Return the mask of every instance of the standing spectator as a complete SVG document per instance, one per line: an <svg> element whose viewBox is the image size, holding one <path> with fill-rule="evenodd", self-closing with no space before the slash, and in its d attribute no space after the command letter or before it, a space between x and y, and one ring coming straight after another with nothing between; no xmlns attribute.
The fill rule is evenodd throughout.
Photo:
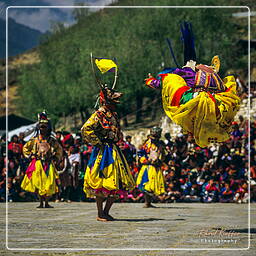
<svg viewBox="0 0 256 256"><path fill-rule="evenodd" d="M65 151L63 151L63 157L60 163L58 172L60 180L60 190L57 195L57 199L56 202L62 201L61 202L65 201L67 202L71 202L70 197L72 182L71 183L70 165L67 152Z"/></svg>
<svg viewBox="0 0 256 256"><path fill-rule="evenodd" d="M61 134L63 134L62 145L65 150L68 151L70 146L74 145L74 139L71 133L70 133L66 131L65 131Z"/></svg>
<svg viewBox="0 0 256 256"><path fill-rule="evenodd" d="M3 161L3 159L6 155L6 135L2 135L0 141L0 160Z"/></svg>
<svg viewBox="0 0 256 256"><path fill-rule="evenodd" d="M92 152L92 145L88 143L83 143L80 147L81 164L81 168L83 175L85 171L90 157Z"/></svg>
<svg viewBox="0 0 256 256"><path fill-rule="evenodd" d="M164 135L165 139L164 142L166 146L167 147L172 148L174 143L173 142L171 139L171 137L170 133L165 133Z"/></svg>
<svg viewBox="0 0 256 256"><path fill-rule="evenodd" d="M6 167L3 167L1 171L0 178L0 202L1 202L5 201L6 193Z"/></svg>
<svg viewBox="0 0 256 256"><path fill-rule="evenodd" d="M56 139L61 146L63 146L62 143L62 138L63 140L62 136L62 132L60 131L56 131L55 134Z"/></svg>
<svg viewBox="0 0 256 256"><path fill-rule="evenodd" d="M73 198L75 198L76 200L77 194L77 189L79 185L79 175L80 161L80 157L79 148L75 147L76 146L71 146L69 149L68 155L69 165L70 171L69 171L71 175L72 191Z"/></svg>
<svg viewBox="0 0 256 256"><path fill-rule="evenodd" d="M22 131L19 135L19 137L18 142L23 145L25 145L25 143L26 143L24 139L25 137L25 133L23 132Z"/></svg>
<svg viewBox="0 0 256 256"><path fill-rule="evenodd" d="M19 142L19 139L17 135L13 135L11 139L11 141L8 145L8 147L9 157L12 158L19 159L22 153L23 146L24 145Z"/></svg>
<svg viewBox="0 0 256 256"><path fill-rule="evenodd" d="M136 150L135 146L131 143L132 139L133 138L129 135L127 136L126 137L126 145L127 145L126 147L125 154L127 161L130 166L133 166L136 162Z"/></svg>

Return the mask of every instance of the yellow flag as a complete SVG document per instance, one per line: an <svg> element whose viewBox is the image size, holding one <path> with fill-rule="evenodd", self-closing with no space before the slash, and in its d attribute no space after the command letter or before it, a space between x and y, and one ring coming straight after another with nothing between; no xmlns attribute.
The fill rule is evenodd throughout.
<svg viewBox="0 0 256 256"><path fill-rule="evenodd" d="M114 72L117 67L116 63L112 60L111 59L107 59L101 58L103 59L95 59L95 63L101 72L103 74L107 72Z"/></svg>

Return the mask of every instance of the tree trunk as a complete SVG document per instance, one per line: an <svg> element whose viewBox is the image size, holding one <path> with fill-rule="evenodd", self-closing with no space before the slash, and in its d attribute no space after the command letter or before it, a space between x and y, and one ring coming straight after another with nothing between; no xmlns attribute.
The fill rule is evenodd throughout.
<svg viewBox="0 0 256 256"><path fill-rule="evenodd" d="M142 114L143 96L142 98L138 93L136 96L136 111L137 109L136 116L136 123L140 123L141 122Z"/></svg>
<svg viewBox="0 0 256 256"><path fill-rule="evenodd" d="M65 112L63 112L64 126L65 130L66 128L66 120L67 122Z"/></svg>
<svg viewBox="0 0 256 256"><path fill-rule="evenodd" d="M127 118L127 117L126 115L123 119L123 121L124 127L128 127L129 126Z"/></svg>
<svg viewBox="0 0 256 256"><path fill-rule="evenodd" d="M83 123L84 123L86 118L85 117L84 111L81 109L80 110L80 115L82 122Z"/></svg>
<svg viewBox="0 0 256 256"><path fill-rule="evenodd" d="M73 114L74 128L77 129L77 119L76 112L74 113Z"/></svg>
<svg viewBox="0 0 256 256"><path fill-rule="evenodd" d="M154 121L156 118L157 113L158 103L156 100L158 98L158 94L157 96L156 94L152 100L152 107L151 105L152 109L151 116L152 121Z"/></svg>

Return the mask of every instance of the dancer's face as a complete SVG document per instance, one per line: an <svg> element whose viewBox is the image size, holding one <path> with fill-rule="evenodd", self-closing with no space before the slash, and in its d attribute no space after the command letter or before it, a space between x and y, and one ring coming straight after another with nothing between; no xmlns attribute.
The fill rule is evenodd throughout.
<svg viewBox="0 0 256 256"><path fill-rule="evenodd" d="M120 103L120 98L121 98L123 94L112 89L106 88L104 94L105 94L104 98L105 97L103 101L105 101L106 104L114 105Z"/></svg>
<svg viewBox="0 0 256 256"><path fill-rule="evenodd" d="M40 124L39 128L41 136L42 135L46 135L47 133L48 126L45 124Z"/></svg>

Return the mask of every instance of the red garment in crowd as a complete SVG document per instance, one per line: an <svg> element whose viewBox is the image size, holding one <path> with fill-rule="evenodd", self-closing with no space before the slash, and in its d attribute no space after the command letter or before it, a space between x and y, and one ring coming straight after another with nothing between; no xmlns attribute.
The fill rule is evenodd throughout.
<svg viewBox="0 0 256 256"><path fill-rule="evenodd" d="M205 188L207 191L218 191L218 188L214 185L207 184Z"/></svg>
<svg viewBox="0 0 256 256"><path fill-rule="evenodd" d="M21 154L22 152L23 146L24 145L20 143L10 142L8 145L8 150L9 150L16 154Z"/></svg>

